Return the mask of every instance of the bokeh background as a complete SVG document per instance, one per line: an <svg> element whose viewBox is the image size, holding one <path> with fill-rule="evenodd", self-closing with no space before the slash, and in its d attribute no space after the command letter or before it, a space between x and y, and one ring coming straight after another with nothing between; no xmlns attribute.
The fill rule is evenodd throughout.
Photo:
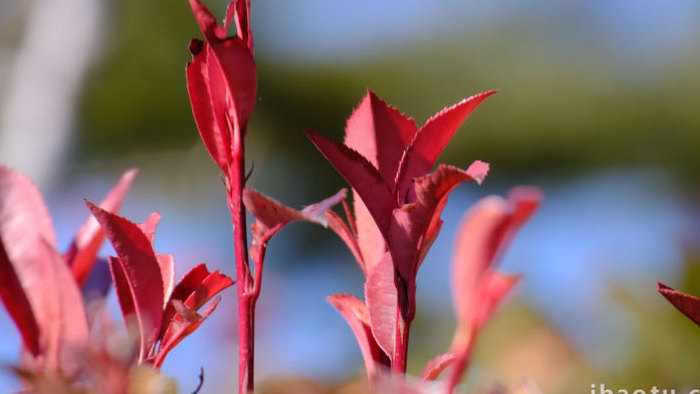
<svg viewBox="0 0 700 394"><path fill-rule="evenodd" d="M478 387L500 384L509 388L530 379L547 393L590 392L591 384L620 388L700 388L700 330L655 292L656 279L693 294L700 294L700 7L698 0L457 1L381 0L291 1L253 0L253 22L259 78L259 98L247 139L252 186L295 208L328 196L346 185L302 134L307 128L340 140L346 119L368 88L421 123L438 110L472 94L494 88L501 91L476 110L439 160L464 167L477 158L491 163L491 173L483 186L463 185L452 196L443 215L445 225L418 277L418 309L409 358L409 372L418 375L425 361L449 347L454 324L448 278L452 240L461 216L475 200L522 183L541 187L546 199L541 210L518 236L502 263L504 271L525 273L525 281L492 321L480 342L467 384ZM189 38L200 36L186 0L1 0L0 5L0 162L22 169L38 183L47 200L62 246L67 244L88 213L82 199L99 200L126 168L138 167L141 171L121 213L138 222L157 209L163 216L156 240L158 251L175 253L179 275L202 260L234 277L231 226L219 174L200 143L189 107L184 74ZM342 243L329 231L307 224L293 224L271 242L259 308L256 359L257 376L262 381L289 376L335 385L361 377L361 357L348 326L323 298L338 291L362 295L362 275ZM177 378L184 393L196 387L200 366L205 369L205 392L232 392L237 380L235 290L228 289L218 312L169 356L163 371ZM15 363L20 339L5 313L0 318L0 364ZM19 383L6 373L0 375L0 392L19 388ZM223 16L225 1L211 0L206 4Z"/></svg>

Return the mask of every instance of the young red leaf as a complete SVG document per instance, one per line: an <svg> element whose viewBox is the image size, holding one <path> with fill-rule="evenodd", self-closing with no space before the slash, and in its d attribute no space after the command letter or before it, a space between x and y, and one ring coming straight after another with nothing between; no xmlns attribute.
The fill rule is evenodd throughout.
<svg viewBox="0 0 700 394"><path fill-rule="evenodd" d="M366 158L381 174L386 184L393 184L401 157L405 148L414 137L417 131L416 125L411 119L407 118L397 110L388 105L373 92L369 90L347 121L344 144Z"/></svg>
<svg viewBox="0 0 700 394"><path fill-rule="evenodd" d="M87 205L103 228L117 253L119 265L122 270L130 291L138 322L141 339L139 357L140 361L144 359L156 341L163 312L164 304L164 286L160 267L150 241L137 224L102 209L87 201ZM124 285L115 281L115 287ZM124 289L116 290L123 293Z"/></svg>
<svg viewBox="0 0 700 394"><path fill-rule="evenodd" d="M482 179L488 170L488 164L478 161L469 167L467 171L448 165L441 165L432 173L419 178L414 181L414 186L416 194L416 201L394 211L390 235L390 247L396 268L406 282L410 283L414 282L416 274L421 262L420 258L424 257L428 248L437 235L439 227L439 217L447 201L449 193L462 182L473 180Z"/></svg>
<svg viewBox="0 0 700 394"><path fill-rule="evenodd" d="M379 366L387 366L389 360L388 356L384 353L377 343L372 333L367 308L364 303L352 295L346 294L335 294L327 297L327 301L343 316L353 332L360 348L365 363L366 371L369 377L373 376Z"/></svg>
<svg viewBox="0 0 700 394"><path fill-rule="evenodd" d="M402 195L409 186L410 180L428 173L432 168L440 154L459 128L475 108L488 97L497 91L489 91L469 97L454 105L441 111L428 120L415 135L415 139L411 142L402 161L397 178L398 195Z"/></svg>
<svg viewBox="0 0 700 394"><path fill-rule="evenodd" d="M398 297L395 279L394 266L390 253L386 253L384 257L368 275L365 285L365 296L372 332L378 344L381 348L389 357L393 362L396 349L397 334L396 329L397 325Z"/></svg>
<svg viewBox="0 0 700 394"><path fill-rule="evenodd" d="M354 189L365 203L375 222L385 235L389 225L391 212L395 206L391 191L384 181L380 173L359 153L343 145L332 141L320 135L307 131L307 135L321 152Z"/></svg>
<svg viewBox="0 0 700 394"><path fill-rule="evenodd" d="M680 292L660 282L657 282L657 291L662 295L677 309L693 321L695 324L700 325L700 299L694 296Z"/></svg>
<svg viewBox="0 0 700 394"><path fill-rule="evenodd" d="M196 330L202 323L217 307L221 297L219 296L213 300L201 314L198 313L194 310L178 300L173 301L179 311L178 315L183 319L174 321L172 325L172 334L164 339L153 362L155 368L161 368L165 358L170 351L186 337ZM188 315L189 319L182 315Z"/></svg>
<svg viewBox="0 0 700 394"><path fill-rule="evenodd" d="M163 319L161 325L161 332L159 336L161 343L170 343L173 335L181 335L178 330L177 305L181 304L196 312L198 310L214 296L235 283L227 276L222 274L217 270L210 273L203 263L188 272L175 287L175 289L171 295L163 315ZM158 351L159 354L163 346Z"/></svg>
<svg viewBox="0 0 700 394"><path fill-rule="evenodd" d="M252 35L244 42L240 36L226 38L225 29L218 25L215 18L207 8L198 0L190 0L190 4L199 26L214 54L218 65L224 77L229 96L225 96L220 99L231 99L232 112L229 116L235 130L243 131L255 105L257 84L257 75L252 52L249 43L252 47ZM247 21L249 17L240 15L236 20ZM193 55L197 56L197 48L194 48ZM214 60L207 58L207 62Z"/></svg>
<svg viewBox="0 0 700 394"><path fill-rule="evenodd" d="M448 352L441 354L428 361L421 374L420 379L424 381L431 381L436 380L441 373L447 368L453 364L455 360L455 354L451 352Z"/></svg>
<svg viewBox="0 0 700 394"><path fill-rule="evenodd" d="M193 56L192 62L188 63L186 69L187 87L193 114L201 138L209 154L220 169L226 173L229 165L230 137L226 119L226 112L221 109L224 105L226 94L225 84L217 81L223 79L220 70L216 69L212 72L208 70L216 60L208 59L209 50L207 44L199 40L193 40L190 44L190 50Z"/></svg>
<svg viewBox="0 0 700 394"><path fill-rule="evenodd" d="M67 261L76 280L81 287L84 284L91 271L94 264L97 259L97 255L104 239L104 232L91 214L78 232L65 256ZM100 208L117 214L137 172L137 169L131 169L123 174L119 181L100 204Z"/></svg>

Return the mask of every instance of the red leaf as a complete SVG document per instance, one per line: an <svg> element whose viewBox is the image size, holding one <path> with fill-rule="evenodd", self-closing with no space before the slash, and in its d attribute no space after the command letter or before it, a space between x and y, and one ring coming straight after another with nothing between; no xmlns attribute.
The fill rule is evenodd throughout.
<svg viewBox="0 0 700 394"><path fill-rule="evenodd" d="M245 41L239 36L227 38L225 29L218 25L215 18L205 6L198 0L190 0L190 4L201 30L214 53L219 67L224 77L228 91L228 96L218 98L232 101L233 113L229 113L234 130L240 131L244 129L255 105L257 84L257 75L252 52L252 35ZM247 22L248 16L237 15L237 23ZM247 13L247 6L240 9ZM207 62L212 62L208 57Z"/></svg>
<svg viewBox="0 0 700 394"><path fill-rule="evenodd" d="M672 288L660 282L657 282L657 291L667 299L671 304L694 322L695 324L700 325L700 299L694 296L683 293Z"/></svg>
<svg viewBox="0 0 700 394"><path fill-rule="evenodd" d="M327 297L327 300L345 319L351 328L355 336L363 356L368 377L373 376L378 366L386 364L388 357L381 349L374 338L370 327L370 323L367 308L364 303L352 295L346 294L335 294Z"/></svg>
<svg viewBox="0 0 700 394"><path fill-rule="evenodd" d="M104 239L104 233L94 217L91 214L79 230L66 255L66 259L76 280L81 287L84 284L94 264L97 259L97 255ZM133 180L137 173L137 169L131 169L123 174L119 181L100 204L101 208L110 212L117 213L130 187Z"/></svg>
<svg viewBox="0 0 700 394"><path fill-rule="evenodd" d="M250 251L258 266L262 264L261 260L264 256L264 248L269 239L291 221L302 220L327 226L327 222L324 214L330 208L344 199L346 195L346 190L342 189L334 195L319 202L308 206L301 211L294 210L250 188L246 188L243 192L243 202L246 207L257 219L251 227L253 239Z"/></svg>
<svg viewBox="0 0 700 394"><path fill-rule="evenodd" d="M347 121L344 145L356 151L364 157L381 173L386 184L390 185L394 183L399 162L403 154L404 149L413 138L417 131L415 123L380 99L374 92L369 91Z"/></svg>
<svg viewBox="0 0 700 394"><path fill-rule="evenodd" d="M391 227L390 238L390 247L396 268L406 282L411 284L415 279L416 273L427 250L434 240L440 227L439 218L450 192L461 183L469 180L482 179L488 169L488 165L482 162L477 161L466 171L447 165L440 165L433 174L426 175L415 180L416 201L394 211L394 220Z"/></svg>
<svg viewBox="0 0 700 394"><path fill-rule="evenodd" d="M455 354L451 352L447 352L437 356L429 361L424 368L419 378L424 381L432 381L436 380L441 373L448 367L454 364L455 358Z"/></svg>
<svg viewBox="0 0 700 394"><path fill-rule="evenodd" d="M217 294L234 283L228 276L222 274L217 270L210 273L204 264L200 264L188 272L178 283L170 298L167 306L163 314L162 329L159 337L162 343L166 343L171 342L171 337L178 334L176 312L176 303L182 303L192 310L196 311Z"/></svg>
<svg viewBox="0 0 700 394"><path fill-rule="evenodd" d="M389 225L391 212L395 206L392 196L391 191L376 168L361 155L357 152L343 145L311 132L307 132L307 135L321 152L354 189L362 199L380 229L385 235Z"/></svg>
<svg viewBox="0 0 700 394"><path fill-rule="evenodd" d="M29 300L26 295L18 277L6 252L0 233L0 296L9 314L14 321L22 337L24 347L34 356L39 355L39 328L31 307Z"/></svg>
<svg viewBox="0 0 700 394"><path fill-rule="evenodd" d="M246 43L250 51L253 52L254 48L253 37L250 25L250 0L237 0L235 3L235 18L238 35L242 41ZM226 13L229 14L229 9L233 9L234 2L230 2ZM227 17L227 19L231 17Z"/></svg>
<svg viewBox="0 0 700 394"><path fill-rule="evenodd" d="M396 334L398 303L398 299L397 290L395 282L394 265L390 253L386 253L384 258L380 260L376 267L370 271L365 284L365 297L370 320L370 325L374 336L378 344L385 353L393 360L396 344Z"/></svg>
<svg viewBox="0 0 700 394"><path fill-rule="evenodd" d="M193 55L193 60L186 67L187 85L192 110L200 136L209 154L220 169L226 173L230 157L230 137L226 119L225 105L226 89L220 70L217 66L210 66L217 61L209 58L210 49L208 44L198 40L193 40L190 45L190 49Z"/></svg>
<svg viewBox="0 0 700 394"><path fill-rule="evenodd" d="M441 111L428 120L415 136L415 138L411 143L397 176L397 186L401 194L409 187L410 180L428 173L432 168L440 154L459 128L475 108L488 97L497 91L489 91L469 97L454 105Z"/></svg>
<svg viewBox="0 0 700 394"><path fill-rule="evenodd" d="M118 255L118 261L129 287L138 321L141 339L139 359L143 361L156 341L164 307L164 286L160 267L150 242L138 225L114 214L108 212L87 201L87 205L103 228ZM115 281L116 287L124 285ZM123 293L124 289L116 290Z"/></svg>
<svg viewBox="0 0 700 394"><path fill-rule="evenodd" d="M198 319L182 320L174 321L172 325L172 334L162 343L154 360L154 367L159 368L161 367L167 354L186 337L196 330L209 315L216 309L221 298L218 297L210 303L201 315L190 309L188 311L188 316L196 316ZM182 305L181 309L190 308L183 304Z"/></svg>

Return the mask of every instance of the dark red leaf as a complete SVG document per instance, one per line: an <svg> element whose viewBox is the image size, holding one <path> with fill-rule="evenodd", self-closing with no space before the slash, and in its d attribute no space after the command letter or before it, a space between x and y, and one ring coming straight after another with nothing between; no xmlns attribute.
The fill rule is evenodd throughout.
<svg viewBox="0 0 700 394"><path fill-rule="evenodd" d="M39 328L30 304L18 277L6 252L2 239L2 234L0 234L0 296L9 314L14 321L22 337L24 347L35 357L39 354Z"/></svg>
<svg viewBox="0 0 700 394"><path fill-rule="evenodd" d="M118 255L118 261L129 287L138 322L141 339L139 360L144 360L157 338L164 307L164 286L160 267L150 241L137 224L102 209L87 201L87 205L103 228ZM123 286L123 284L115 281L115 286ZM116 289L123 293L125 289Z"/></svg>
<svg viewBox="0 0 700 394"><path fill-rule="evenodd" d="M307 132L308 136L320 151L353 188L363 200L377 225L385 235L388 228L392 211L395 207L392 196L391 191L376 168L361 155L357 152L343 145L311 132Z"/></svg>
<svg viewBox="0 0 700 394"><path fill-rule="evenodd" d="M206 148L213 160L222 171L227 172L230 155L230 132L226 119L225 102L227 89L217 63L208 44L197 40L193 40L193 59L186 67L187 85L192 110L199 133Z"/></svg>
<svg viewBox="0 0 700 394"><path fill-rule="evenodd" d="M252 35L245 41L239 36L227 38L225 29L218 25L215 18L207 8L198 0L190 0L190 4L201 30L214 53L219 67L224 77L229 96L221 97L220 99L231 99L234 111L228 114L233 125L232 130L243 130L256 103L257 74L252 52L249 46L252 46ZM248 20L247 16L238 15L237 23ZM208 57L206 62L213 62Z"/></svg>
<svg viewBox="0 0 700 394"><path fill-rule="evenodd" d="M97 259L97 255L104 239L104 232L92 215L90 216L79 230L66 255L67 261L76 280L81 287L84 284L94 264ZM119 181L100 204L101 209L114 213L118 212L134 178L137 173L137 169L131 169L123 174Z"/></svg>
<svg viewBox="0 0 700 394"><path fill-rule="evenodd" d="M700 299L694 296L683 293L672 288L660 282L657 282L657 291L662 295L677 309L693 321L695 324L700 325Z"/></svg>
<svg viewBox="0 0 700 394"><path fill-rule="evenodd" d="M335 294L327 297L327 301L343 316L354 333L364 359L367 373L369 377L373 376L378 367L382 365L389 358L381 349L377 343L371 331L368 311L366 306L362 301L351 295L347 294Z"/></svg>

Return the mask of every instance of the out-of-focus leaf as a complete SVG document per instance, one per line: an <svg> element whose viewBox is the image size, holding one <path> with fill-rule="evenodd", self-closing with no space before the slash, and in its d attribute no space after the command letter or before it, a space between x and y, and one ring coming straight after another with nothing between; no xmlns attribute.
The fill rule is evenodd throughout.
<svg viewBox="0 0 700 394"><path fill-rule="evenodd" d="M106 211L87 201L88 206L104 229L118 256L117 260L111 259L112 267L118 262L130 292L138 321L141 339L139 359L143 360L155 342L159 331L158 324L162 321L164 286L159 264L148 237L143 232L138 225L112 213ZM117 289L118 293L126 294L123 282L117 279L119 273L115 278L115 286L122 287ZM112 268L114 273L120 270Z"/></svg>
<svg viewBox="0 0 700 394"><path fill-rule="evenodd" d="M88 331L85 310L80 292L67 265L55 250L55 238L50 218L39 191L25 176L4 166L0 166L0 238L4 251L3 271L9 286L6 290L14 293L21 289L16 285L18 280L24 295L14 294L18 307L22 307L23 298L31 305L24 313L32 314L38 330L38 351L44 358L44 365L48 370L69 375L76 373L78 366L74 358L76 349L84 345ZM6 305L16 323L30 352L37 354L34 340L24 339L36 335L29 316L20 316ZM3 302L11 301L3 291Z"/></svg>
<svg viewBox="0 0 700 394"><path fill-rule="evenodd" d="M360 348L365 363L366 371L369 377L373 375L379 365L386 365L389 359L376 342L371 330L369 316L366 305L362 301L351 295L347 294L335 294L327 297L327 300L345 319L352 330Z"/></svg>
<svg viewBox="0 0 700 394"><path fill-rule="evenodd" d="M441 354L428 361L421 374L420 377L421 380L428 381L436 380L438 377L445 369L453 364L455 360L455 354L451 352L448 352Z"/></svg>
<svg viewBox="0 0 700 394"><path fill-rule="evenodd" d="M356 236L344 221L335 213L329 210L325 214L329 226L341 239L346 245L353 255L356 261L366 276L368 272L361 252L359 246Z"/></svg>
<svg viewBox="0 0 700 394"><path fill-rule="evenodd" d="M480 288L480 293L474 319L474 329L478 331L483 327L503 299L514 287L520 281L521 275L510 275L495 271L489 271L483 279Z"/></svg>
<svg viewBox="0 0 700 394"><path fill-rule="evenodd" d="M537 189L521 187L513 189L509 196L508 200L495 196L486 197L474 205L465 216L457 234L453 256L452 277L456 314L459 321L471 321L475 306L478 302L476 291L490 268L507 246L512 238L520 227L536 210L541 200L541 194Z"/></svg>
<svg viewBox="0 0 700 394"><path fill-rule="evenodd" d="M84 224L78 231L65 257L79 285L83 286L92 269L93 266L97 259L97 255L104 239L104 232L94 217L90 215ZM131 169L124 173L119 181L100 204L101 208L110 212L117 213L119 210L137 172L139 172L135 169Z"/></svg>
<svg viewBox="0 0 700 394"><path fill-rule="evenodd" d="M700 299L694 296L680 292L660 282L657 282L657 291L662 295L677 309L693 321L695 324L700 325Z"/></svg>

